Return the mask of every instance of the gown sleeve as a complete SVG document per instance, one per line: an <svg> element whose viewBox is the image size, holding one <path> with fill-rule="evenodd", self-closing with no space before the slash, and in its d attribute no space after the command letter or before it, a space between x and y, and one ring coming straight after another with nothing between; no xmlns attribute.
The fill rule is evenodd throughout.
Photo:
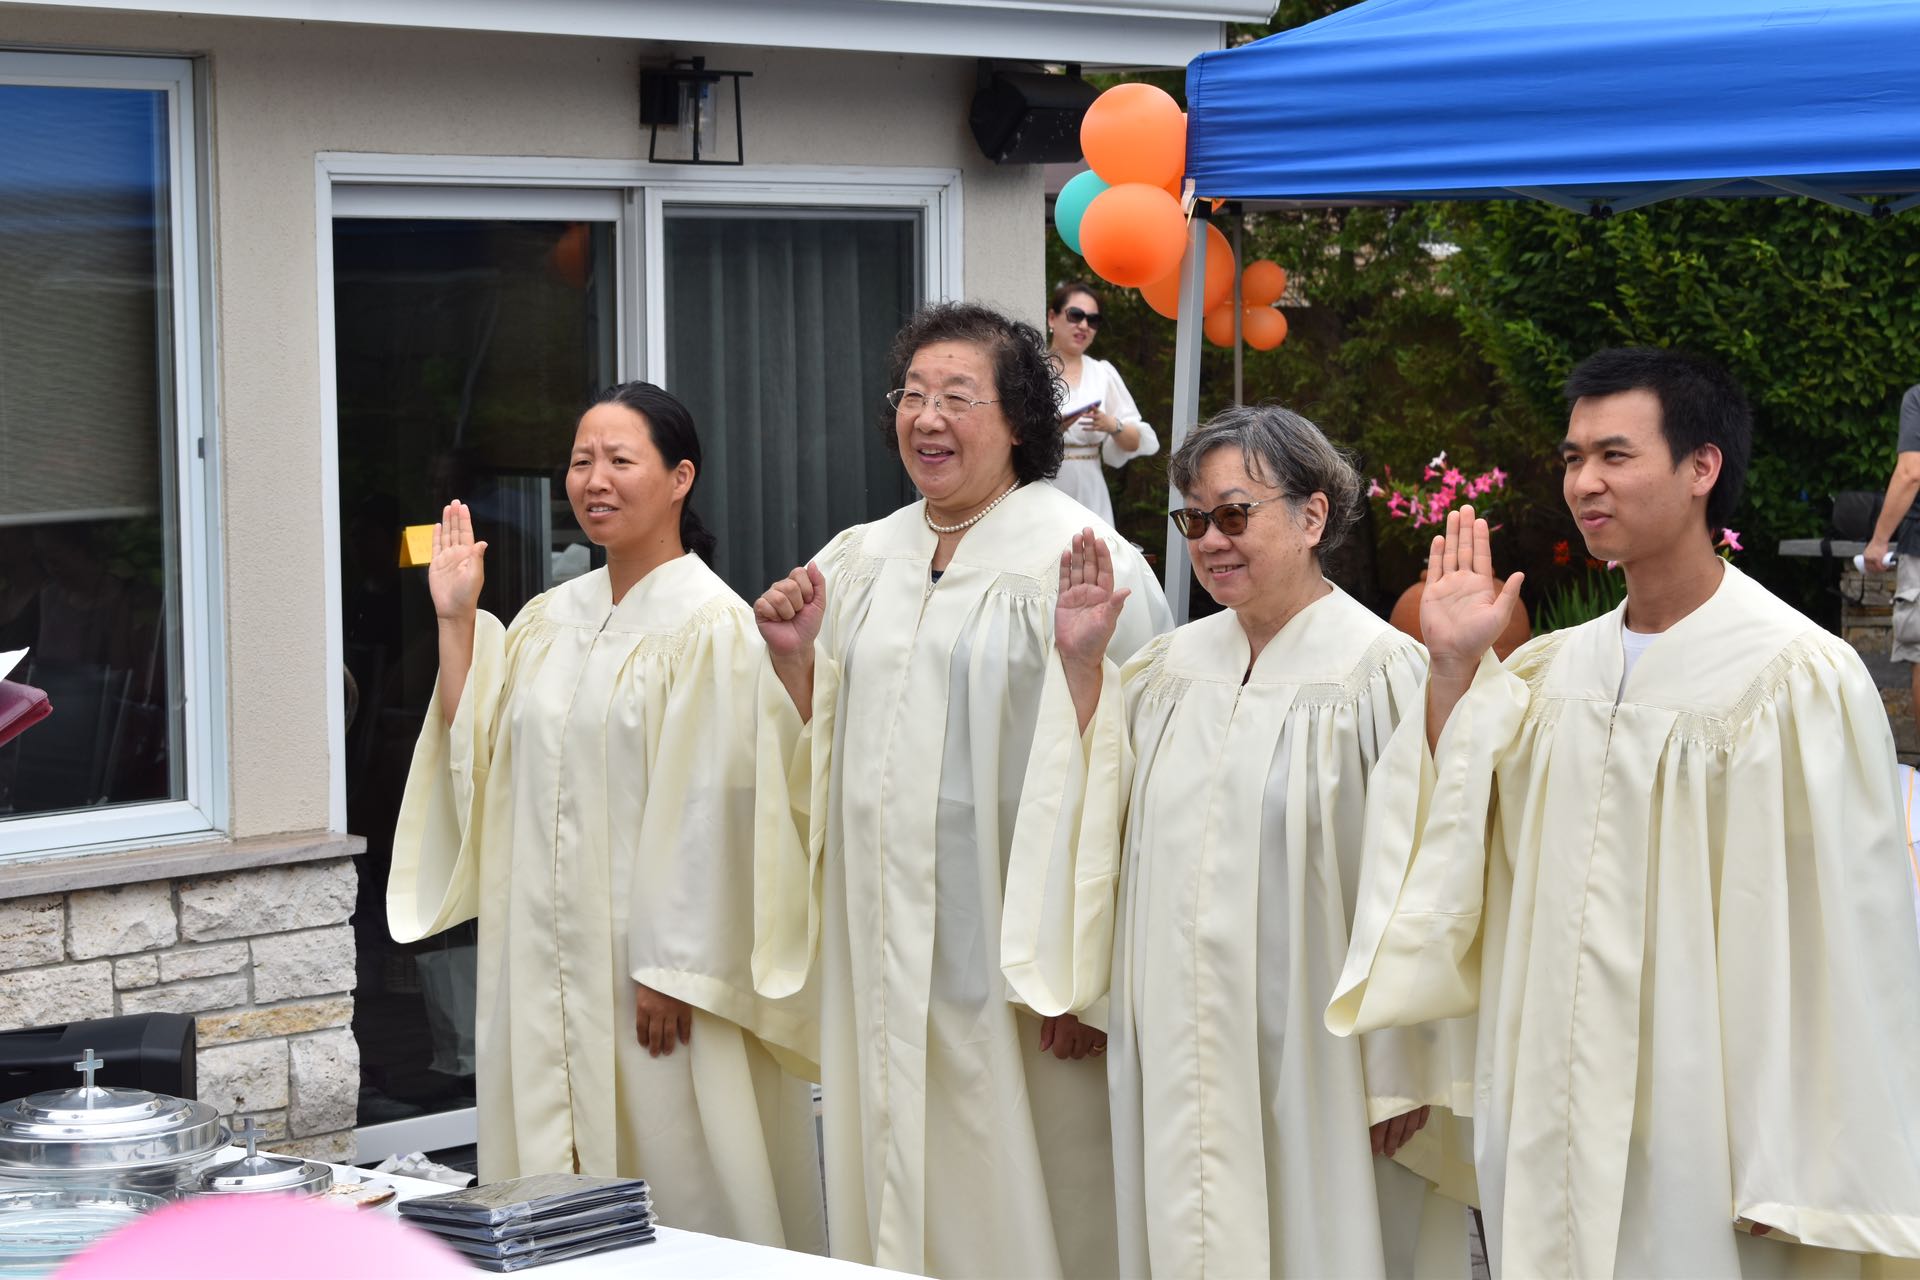
<svg viewBox="0 0 1920 1280"><path fill-rule="evenodd" d="M1920 1257L1920 941L1916 935L1893 743L1881 697L1856 653L1835 638L1819 634L1745 718L1736 716L1729 772L1738 771L1738 793L1721 796L1725 834L1717 896L1717 946L1729 1147L1736 1214L1814 1246L1905 1258Z"/></svg>
<svg viewBox="0 0 1920 1280"><path fill-rule="evenodd" d="M1139 443L1131 450L1122 448L1114 437L1107 437L1101 442L1102 460L1108 467L1119 468L1132 458L1152 456L1159 451L1160 443L1154 429L1142 419L1136 403L1117 369L1109 364L1105 367L1106 389L1106 407L1122 425L1134 427L1140 435Z"/></svg>
<svg viewBox="0 0 1920 1280"><path fill-rule="evenodd" d="M638 859L629 908L628 952L633 980L744 1027L769 1045L799 1059L800 1074L817 1075L817 1031L807 999L770 1000L756 994L750 968L754 929L755 749L758 678L766 664L750 613L728 598L690 623L668 684L655 755L644 771L648 790L636 846Z"/></svg>
<svg viewBox="0 0 1920 1280"><path fill-rule="evenodd" d="M1480 980L1480 935L1495 796L1495 771L1520 729L1530 698L1529 677L1549 663L1559 641L1550 634L1516 652L1505 668L1488 652L1465 696L1457 703L1432 754L1427 750L1425 697L1418 699L1383 752L1376 781L1369 789L1365 853L1346 962L1326 1014L1328 1029L1342 1035L1463 1016L1477 1010Z"/></svg>
<svg viewBox="0 0 1920 1280"><path fill-rule="evenodd" d="M1376 1123L1431 1104L1465 1113L1472 1096L1472 1020L1450 1018L1402 1026L1385 1026L1359 1035L1370 1123ZM1370 806L1373 816L1383 816L1405 807L1404 797L1418 793L1427 757L1424 747L1427 662L1423 648L1409 642L1392 653L1375 671L1367 692L1354 709L1363 722L1341 727L1376 745L1365 785L1370 796L1377 788L1402 799L1398 806ZM1368 844L1366 831L1337 832L1343 862L1352 857L1363 865L1342 873L1350 884L1361 879ZM1343 812L1336 790L1352 781L1335 771L1321 770L1314 781L1323 790L1316 811L1324 815ZM1330 744L1315 754L1324 761L1342 757Z"/></svg>
<svg viewBox="0 0 1920 1280"><path fill-rule="evenodd" d="M759 995L775 1000L791 996L806 988L818 949L823 905L829 786L841 670L832 645L842 555L859 527L839 534L816 558L827 586L827 617L816 643L811 716L804 722L768 660L761 660L757 674L756 805L753 851L753 937L750 976Z"/></svg>
<svg viewBox="0 0 1920 1280"><path fill-rule="evenodd" d="M1106 660L1098 703L1084 734L1057 654L1050 658L1009 855L1000 953L1003 974L1017 998L1042 1016L1090 1014L1089 1021L1102 1026L1113 955L1117 880L1134 764L1122 691L1165 650L1165 639L1153 641L1121 669Z"/></svg>
<svg viewBox="0 0 1920 1280"><path fill-rule="evenodd" d="M473 656L454 721L447 725L437 684L415 749L395 830L387 896L388 927L396 942L414 942L477 916L480 897L480 855L486 785L493 760L497 727L507 690L511 650L544 619L544 599L538 597L523 609L510 632L485 610L476 614Z"/></svg>

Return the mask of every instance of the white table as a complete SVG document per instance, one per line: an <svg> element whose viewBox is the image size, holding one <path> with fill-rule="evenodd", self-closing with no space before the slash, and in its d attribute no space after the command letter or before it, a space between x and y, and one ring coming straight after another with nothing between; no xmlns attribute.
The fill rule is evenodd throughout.
<svg viewBox="0 0 1920 1280"><path fill-rule="evenodd" d="M653 1242L557 1262L509 1274L530 1276L533 1280L586 1280L593 1277L801 1277L816 1280L862 1280L903 1274L810 1254L762 1246L659 1225ZM392 1185L398 1192L397 1200L375 1212L394 1214L398 1201L445 1192L452 1188L426 1180L332 1165L336 1181L373 1181Z"/></svg>

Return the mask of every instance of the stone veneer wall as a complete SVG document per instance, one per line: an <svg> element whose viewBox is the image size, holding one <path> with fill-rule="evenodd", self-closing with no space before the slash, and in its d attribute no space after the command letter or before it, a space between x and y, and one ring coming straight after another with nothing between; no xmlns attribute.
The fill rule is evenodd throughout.
<svg viewBox="0 0 1920 1280"><path fill-rule="evenodd" d="M249 1116L268 1131L273 1150L344 1162L353 1160L360 1074L358 1049L351 1030L356 947L348 921L355 906L356 870L351 857L0 900L0 1030L154 1011L193 1014L198 1026L197 1095L230 1117Z"/></svg>
<svg viewBox="0 0 1920 1280"><path fill-rule="evenodd" d="M1899 760L1920 766L1920 731L1912 701L1909 666L1889 659L1891 636L1891 603L1897 577L1891 573L1867 575L1848 566L1841 575L1840 588L1843 597L1841 635L1861 654L1879 689L1892 731Z"/></svg>

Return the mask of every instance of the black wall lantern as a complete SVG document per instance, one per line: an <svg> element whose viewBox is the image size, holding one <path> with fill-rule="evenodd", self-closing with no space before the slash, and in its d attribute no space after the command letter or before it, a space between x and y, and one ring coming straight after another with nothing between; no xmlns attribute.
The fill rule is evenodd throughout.
<svg viewBox="0 0 1920 1280"><path fill-rule="evenodd" d="M744 165L744 135L740 81L753 73L744 71L707 69L704 56L672 60L666 68L642 68L640 75L640 123L650 129L648 159L650 163ZM735 153L731 159L717 156L722 80L731 80ZM684 155L662 156L659 152L662 127Z"/></svg>

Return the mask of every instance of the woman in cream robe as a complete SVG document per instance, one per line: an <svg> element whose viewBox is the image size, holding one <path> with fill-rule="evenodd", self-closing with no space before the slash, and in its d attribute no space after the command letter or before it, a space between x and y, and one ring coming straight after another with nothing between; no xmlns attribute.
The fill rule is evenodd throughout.
<svg viewBox="0 0 1920 1280"><path fill-rule="evenodd" d="M1089 1047L1097 1036L1070 1018L1049 1025L1011 1002L998 959L1004 865L1050 642L1056 557L1088 519L1085 509L1041 482L1061 456L1051 378L1037 332L982 308L957 303L922 311L896 339L891 366L900 385L889 433L926 500L837 536L812 564L772 587L755 607L776 664L763 676L762 841L757 855L755 976L763 992L780 996L814 978L820 999L826 1171L832 1250L842 1258L939 1276L1111 1276L1116 1262L1105 1078ZM1135 600L1120 621L1115 650L1128 653L1169 623L1165 603L1139 555L1102 529Z"/></svg>
<svg viewBox="0 0 1920 1280"><path fill-rule="evenodd" d="M747 606L688 548L712 545L685 503L698 469L698 442L684 408L655 387L630 383L611 391L583 417L567 479L570 499L589 536L608 548L608 565L531 599L508 628L472 607L485 543L474 544L466 508L454 503L437 531L434 588L443 632L441 681L415 753L396 836L387 907L393 936L407 942L479 916L477 1044L480 1178L487 1181L547 1171L647 1177L662 1221L678 1227L819 1251L824 1242L809 1086L781 1066L811 1074L815 1028L804 1004L761 999L750 984L754 686L764 658ZM446 634L470 619L470 666Z"/></svg>
<svg viewBox="0 0 1920 1280"><path fill-rule="evenodd" d="M1228 609L1156 639L1118 669L1102 660L1109 580L1099 546L1084 540L1062 564L1056 659L1050 663L1012 858L1001 960L1013 988L1041 1013L1107 1010L1122 1276L1465 1276L1467 1208L1432 1191L1435 1180L1466 1196L1472 1182L1446 1116L1421 1133L1430 1106L1449 1107L1465 1096L1471 1041L1454 1026L1388 1031L1356 1041L1331 1036L1319 1019L1344 959L1363 843L1365 800L1380 756L1424 695L1425 652L1320 576L1319 557L1344 534L1358 508L1355 472L1310 422L1279 408L1233 409L1192 433L1171 463L1176 486L1200 509L1181 512L1199 577ZM1219 503L1256 503L1243 514Z"/></svg>

